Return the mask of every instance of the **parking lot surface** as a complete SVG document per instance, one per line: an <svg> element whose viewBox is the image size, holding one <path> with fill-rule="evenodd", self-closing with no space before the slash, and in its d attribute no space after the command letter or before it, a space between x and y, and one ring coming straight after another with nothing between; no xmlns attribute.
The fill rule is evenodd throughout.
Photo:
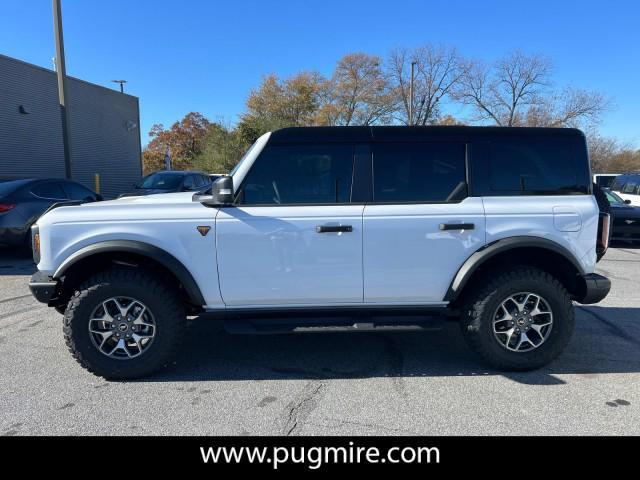
<svg viewBox="0 0 640 480"><path fill-rule="evenodd" d="M487 369L464 345L456 323L446 323L441 331L418 333L336 333L278 336L231 336L213 320L191 321L181 353L169 370L140 381L122 383L105 381L84 371L69 355L62 339L61 315L32 299L26 282L35 269L29 258L13 250L0 250L0 435L268 435L376 435L540 435L640 435L640 249L611 248L597 270L612 279L612 292L598 305L577 307L576 331L566 352L550 366L535 372L511 374Z"/></svg>

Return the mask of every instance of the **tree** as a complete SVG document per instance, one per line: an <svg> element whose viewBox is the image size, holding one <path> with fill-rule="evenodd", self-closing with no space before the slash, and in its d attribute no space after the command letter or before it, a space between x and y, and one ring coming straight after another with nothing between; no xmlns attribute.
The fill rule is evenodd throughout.
<svg viewBox="0 0 640 480"><path fill-rule="evenodd" d="M247 112L241 116L239 127L244 142L251 143L259 136L268 131L286 127L314 125L317 111L319 107L321 91L326 81L318 72L301 72L283 81L273 74L264 77L259 87L251 92L246 102Z"/></svg>
<svg viewBox="0 0 640 480"><path fill-rule="evenodd" d="M608 137L604 137L595 132L589 132L588 137L589 156L591 161L592 171L595 173L619 173L627 171L640 171L640 150L635 150L627 145L622 145L615 139Z"/></svg>
<svg viewBox="0 0 640 480"><path fill-rule="evenodd" d="M317 116L317 123L323 125L370 125L389 120L393 109L393 99L386 76L383 71L379 57L362 53L353 53L345 56L338 62L331 79L320 86L321 104Z"/></svg>
<svg viewBox="0 0 640 480"><path fill-rule="evenodd" d="M539 56L527 56L520 52L514 52L501 59L492 68L481 62L473 61L468 62L456 93L456 98L464 103L474 108L477 114L476 120L490 120L500 126L516 126L522 124L525 116L524 110L529 107L539 105L542 93L548 85L549 77L551 70L551 64L546 58Z"/></svg>
<svg viewBox="0 0 640 480"><path fill-rule="evenodd" d="M409 124L409 106L412 102L412 116L414 125L424 125L436 123L441 115L441 107L444 100L449 96L460 81L464 72L463 63L456 49L452 47L430 45L426 45L412 51L405 48L395 49L390 55L388 66L396 100L397 117L403 124ZM414 74L413 103L410 97L411 65L415 61Z"/></svg>
<svg viewBox="0 0 640 480"><path fill-rule="evenodd" d="M220 123L212 123L209 127L206 135L202 142L201 153L194 159L194 168L211 173L229 173L234 166L235 166L249 146L242 138L240 134L240 130Z"/></svg>
<svg viewBox="0 0 640 480"><path fill-rule="evenodd" d="M161 123L153 125L149 134L151 140L143 153L143 167L145 174L164 168L164 154L168 146L171 153L173 168L178 169L187 169L192 168L193 161L201 152L202 142L208 130L210 123L201 113L191 112L181 120L173 124L170 129L165 129Z"/></svg>
<svg viewBox="0 0 640 480"><path fill-rule="evenodd" d="M475 120L492 122L500 126L548 126L559 127L592 125L598 122L601 116L610 106L609 100L599 93L568 87L560 91L552 90L550 78L552 70L551 62L544 57L537 55L528 56L516 51L501 59L492 66L476 61L468 62L455 93L455 98L475 111Z"/></svg>

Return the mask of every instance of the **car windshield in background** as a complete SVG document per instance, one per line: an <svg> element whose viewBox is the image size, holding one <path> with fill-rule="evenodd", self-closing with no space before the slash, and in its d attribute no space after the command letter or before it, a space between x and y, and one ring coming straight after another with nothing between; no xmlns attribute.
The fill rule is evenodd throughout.
<svg viewBox="0 0 640 480"><path fill-rule="evenodd" d="M184 176L178 174L172 173L154 173L145 178L141 184L141 188L148 189L167 189L165 190L173 189L179 186Z"/></svg>
<svg viewBox="0 0 640 480"><path fill-rule="evenodd" d="M8 195L12 193L19 188L29 182L29 180L0 180L0 196Z"/></svg>
<svg viewBox="0 0 640 480"><path fill-rule="evenodd" d="M623 199L616 194L612 192L608 191L604 191L610 204L615 205L625 205L625 203Z"/></svg>

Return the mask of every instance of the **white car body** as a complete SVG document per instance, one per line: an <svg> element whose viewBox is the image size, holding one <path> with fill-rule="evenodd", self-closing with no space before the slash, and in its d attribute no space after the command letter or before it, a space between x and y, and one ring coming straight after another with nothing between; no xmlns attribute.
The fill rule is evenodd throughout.
<svg viewBox="0 0 640 480"><path fill-rule="evenodd" d="M206 310L306 306L447 305L446 293L458 271L474 253L499 240L515 236L533 237L553 242L572 254L585 274L593 273L596 262L595 240L598 227L598 206L592 195L537 196L534 202L527 196L470 197L456 204L273 206L240 206L212 208L192 200L192 193L173 193L57 208L38 220L41 249L38 270L52 274L73 254L90 245L111 240L129 240L153 245L167 252L184 265L192 275L204 298ZM270 137L268 133L258 140L232 174L235 187L239 186ZM354 228L351 233L316 234L316 226L346 223ZM475 224L475 230L441 231L438 225L451 222ZM211 228L204 237L196 229L203 226Z"/></svg>

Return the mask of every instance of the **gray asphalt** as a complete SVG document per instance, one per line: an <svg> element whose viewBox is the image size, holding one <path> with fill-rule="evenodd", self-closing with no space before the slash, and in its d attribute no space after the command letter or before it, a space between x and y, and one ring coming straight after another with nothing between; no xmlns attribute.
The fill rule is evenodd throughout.
<svg viewBox="0 0 640 480"><path fill-rule="evenodd" d="M440 332L367 334L321 334L247 337L226 335L214 321L192 321L180 356L169 370L142 381L123 383L109 382L91 375L76 364L63 345L60 314L38 303L29 295L27 281L34 268L30 260L11 250L0 250L0 435L129 435L133 434L222 435L304 434L311 435L406 435L538 435L639 435L640 427L640 249L611 248L598 270L612 279L612 293L601 304L577 308L577 328L567 351L546 369L530 373L506 374L487 369L467 350L454 323L448 324Z"/></svg>

